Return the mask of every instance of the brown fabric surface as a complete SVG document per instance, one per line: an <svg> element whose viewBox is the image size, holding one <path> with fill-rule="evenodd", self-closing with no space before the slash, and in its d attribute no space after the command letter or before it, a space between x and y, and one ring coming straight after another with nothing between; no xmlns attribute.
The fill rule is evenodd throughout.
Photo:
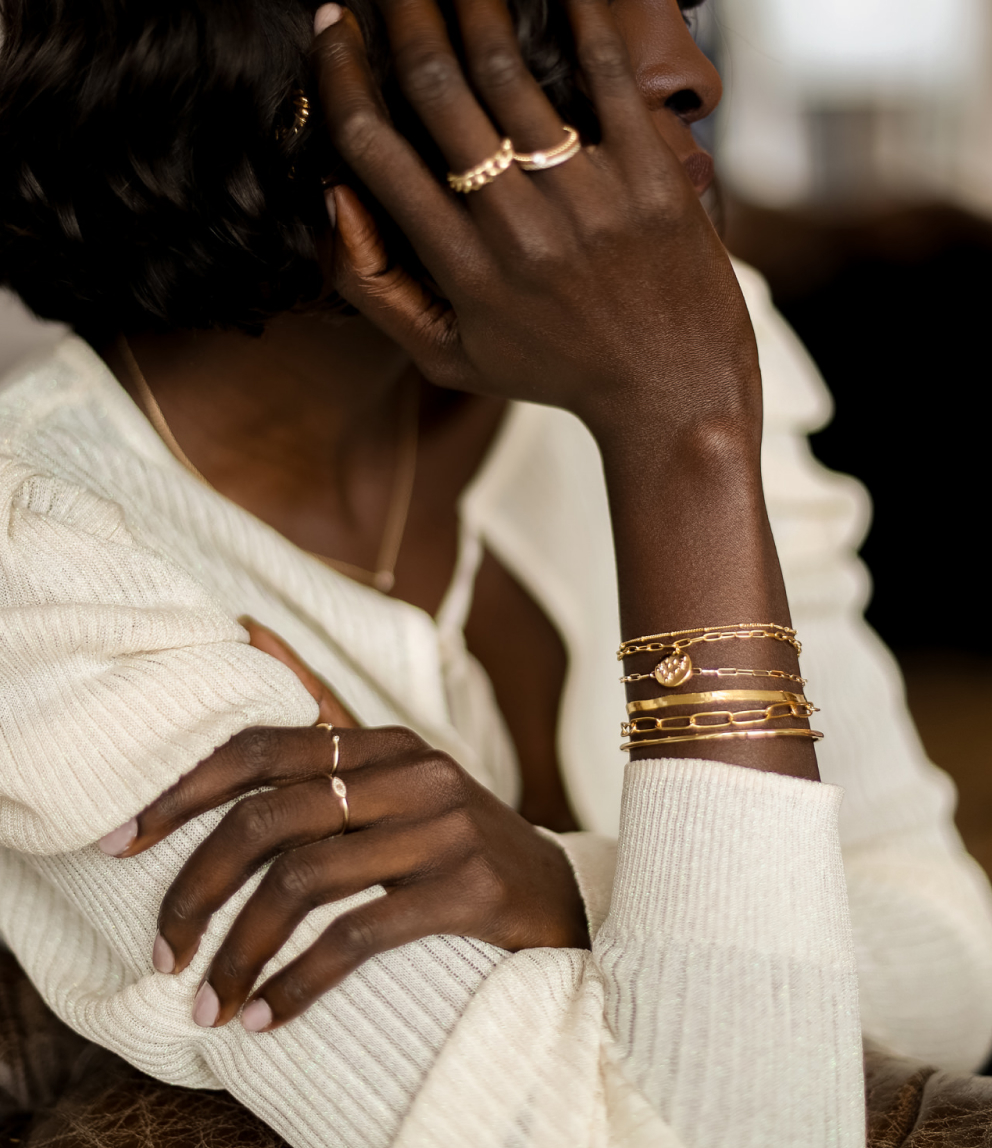
<svg viewBox="0 0 992 1148"><path fill-rule="evenodd" d="M992 1148L992 1079L940 1071L914 1060L895 1056L865 1042L865 1075L869 1148Z"/></svg>
<svg viewBox="0 0 992 1148"><path fill-rule="evenodd" d="M50 1012L11 955L0 949L0 1148L250 1148L288 1148L284 1140L227 1093L176 1088L147 1077L113 1054L79 1037Z"/></svg>

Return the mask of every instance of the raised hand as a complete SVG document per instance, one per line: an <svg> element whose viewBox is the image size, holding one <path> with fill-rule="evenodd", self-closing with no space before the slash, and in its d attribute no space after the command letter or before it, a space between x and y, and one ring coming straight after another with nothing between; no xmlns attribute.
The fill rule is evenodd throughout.
<svg viewBox="0 0 992 1148"><path fill-rule="evenodd" d="M713 420L752 433L760 421L758 374L751 326L727 257L679 160L660 137L642 98L607 0L567 0L583 77L602 124L602 141L557 167L528 173L515 164L482 189L457 198L441 183L389 121L374 85L354 16L332 4L318 11L317 28L336 15L315 42L321 97L334 143L349 164L405 232L442 293L439 297L391 262L371 218L350 188L335 188L338 290L408 350L428 377L439 384L562 406L580 415L598 435L655 418L662 432L673 437ZM504 0L456 0L468 73L458 63L435 0L380 0L402 89L456 173L496 153L506 135L519 153L550 147L565 139L561 119L524 66Z"/></svg>

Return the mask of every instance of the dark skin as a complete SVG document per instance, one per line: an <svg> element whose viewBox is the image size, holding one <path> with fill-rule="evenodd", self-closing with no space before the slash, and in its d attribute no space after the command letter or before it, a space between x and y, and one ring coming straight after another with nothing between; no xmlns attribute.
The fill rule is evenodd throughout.
<svg viewBox="0 0 992 1148"><path fill-rule="evenodd" d="M212 484L303 547L371 566L388 495L396 409L412 363L425 380L420 472L394 593L433 611L450 579L455 549L455 500L485 455L508 399L537 400L569 409L584 421L601 446L613 519L624 636L751 619L788 624L788 608L759 482L760 384L753 334L727 257L697 199L707 174L689 134L689 121L713 110L720 82L687 33L676 2L573 0L568 4L585 82L603 123L603 143L554 169L531 176L515 167L460 203L443 190L382 114L354 19L324 8L315 57L329 129L341 153L410 238L444 296L437 297L389 260L370 216L347 188L334 190L333 272L337 286L369 323L283 316L258 343L219 333L135 340L135 351L181 446ZM210 915L265 861L273 864L212 961L193 1013L199 1024L226 1024L246 1001L245 1027L266 1031L290 1020L372 954L435 932L471 935L508 948L587 943L580 900L563 855L447 758L403 730L340 730L340 775L347 783L353 820L343 838L341 809L326 780L333 757L328 730L244 731L140 815L123 857L142 851L197 814L262 785L274 788L241 801L190 858L163 903L155 963L171 972L189 964ZM464 80L432 0L382 0L404 91L457 172L494 153L504 132L525 152L561 137L560 120L521 64L507 13L500 0L461 0L458 10L478 103ZM570 818L552 750L565 655L551 625L506 570L489 557L481 576L468 636L493 681L521 754L527 814L565 828ZM811 743L797 737L763 742L678 743L667 754L713 758L811 780L818 777ZM310 950L254 990L259 971L310 908L379 882L388 895L338 919ZM327 714L346 720L327 689L270 635L252 639L292 664ZM795 653L784 643L763 642L758 665L797 673ZM647 670L654 659L641 656L626 667ZM638 682L631 698L658 692Z"/></svg>

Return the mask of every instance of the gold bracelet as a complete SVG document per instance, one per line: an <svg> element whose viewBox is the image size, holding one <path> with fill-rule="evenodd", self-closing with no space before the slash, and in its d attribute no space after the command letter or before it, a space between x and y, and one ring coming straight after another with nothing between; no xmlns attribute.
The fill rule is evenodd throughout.
<svg viewBox="0 0 992 1148"><path fill-rule="evenodd" d="M776 729L722 732L718 733L698 733L670 736L661 738L627 742L621 745L619 749L629 751L635 748L660 745L670 743L703 740L751 739L791 736L807 737L813 740L821 740L824 736L822 732L810 729L780 728Z"/></svg>
<svg viewBox="0 0 992 1148"><path fill-rule="evenodd" d="M761 629L749 630L744 629L731 631L708 631L695 638L680 638L668 644L651 643L639 646L623 645L617 653L618 661L634 653L673 651L661 659L650 674L662 687L673 688L683 683L692 674L693 664L690 656L684 652L687 648L699 643L735 639L765 638L788 642L795 650L798 656L801 652L801 645L795 637L781 629Z"/></svg>
<svg viewBox="0 0 992 1148"><path fill-rule="evenodd" d="M769 678L792 681L800 685L807 684L808 679L779 670L722 667L713 669L694 667L687 677L701 676ZM649 673L635 673L624 676L619 679L622 683L635 682L645 680L655 680L655 675L653 671Z"/></svg>
<svg viewBox="0 0 992 1148"><path fill-rule="evenodd" d="M676 638L690 634L700 634L718 631L764 629L779 631L794 637L797 630L779 624L778 623L741 623L730 625L716 625L691 628L641 637L622 641L616 657L620 660L630 652L639 652L643 644L650 644L654 649L654 644L662 641L662 648L678 643L664 642L663 639ZM633 651L628 647L636 647Z"/></svg>
<svg viewBox="0 0 992 1148"><path fill-rule="evenodd" d="M694 705L709 702L747 701L786 702L793 704L809 704L803 694L786 691L758 690L716 690L702 693L671 695L627 703L626 709L627 715L684 705Z"/></svg>
<svg viewBox="0 0 992 1148"><path fill-rule="evenodd" d="M789 717L808 718L818 709L809 703L802 704L778 702L761 709L734 711L702 711L698 713L660 717L643 716L621 724L621 736L631 736L635 734L659 732L670 730L686 731L698 729L714 729L756 725L766 721Z"/></svg>

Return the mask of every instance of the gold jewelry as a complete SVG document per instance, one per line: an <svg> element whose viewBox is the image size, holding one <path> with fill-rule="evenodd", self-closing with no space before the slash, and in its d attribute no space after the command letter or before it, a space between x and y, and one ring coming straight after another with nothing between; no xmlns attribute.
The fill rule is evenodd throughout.
<svg viewBox="0 0 992 1148"><path fill-rule="evenodd" d="M513 152L512 159L525 171L534 171L545 170L563 163L572 158L581 151L582 146L578 131L569 125L562 125L567 137L566 141L549 149L526 153Z"/></svg>
<svg viewBox="0 0 992 1148"><path fill-rule="evenodd" d="M773 670L723 667L706 669L694 666L686 679L697 676L744 677L769 678L787 680L803 685L807 684L808 679L779 670ZM623 683L645 680L656 680L654 671L645 674L637 673L623 676L619 680Z"/></svg>
<svg viewBox="0 0 992 1148"><path fill-rule="evenodd" d="M278 129L275 136L281 141L295 137L303 130L309 118L310 110L309 101L302 89L296 89L293 94L292 105L294 112L294 119L291 127Z"/></svg>
<svg viewBox="0 0 992 1148"><path fill-rule="evenodd" d="M343 815L343 826L339 832L330 836L335 837L344 835L348 830L350 822L350 811L347 796L347 787L342 779L336 776L331 776L331 790L338 799L340 803Z"/></svg>
<svg viewBox="0 0 992 1148"><path fill-rule="evenodd" d="M659 745L670 743L703 740L753 739L777 737L806 737L812 740L821 740L824 736L822 732L810 729L781 728L777 729L737 731L714 733L696 733L635 741L622 744L619 748L629 751L634 748Z"/></svg>
<svg viewBox="0 0 992 1148"><path fill-rule="evenodd" d="M708 702L751 701L777 701L800 705L810 704L802 694L786 691L754 690L719 690L692 694L670 695L631 702L626 705L627 715L678 706L701 704Z"/></svg>
<svg viewBox="0 0 992 1148"><path fill-rule="evenodd" d="M374 571L311 551L307 552L320 561L357 581L371 586L384 593L389 593L395 582L395 569L406 527L415 479L419 436L419 387L412 387L407 390L407 409L401 415L393 488ZM125 336L121 335L117 345L127 367L147 418L173 455L190 473L206 486L211 485L185 454L172 433Z"/></svg>
<svg viewBox="0 0 992 1148"><path fill-rule="evenodd" d="M697 713L664 717L639 717L621 724L621 736L675 730L715 729L742 726L758 725L765 721L788 717L809 718L818 708L808 703L777 702L760 710L724 711L704 711Z"/></svg>
<svg viewBox="0 0 992 1148"><path fill-rule="evenodd" d="M778 624L761 622L763 623L744 623L698 627L640 637L623 641L617 652L618 662L630 654L638 652L653 652L669 648L682 648L686 645L705 640L717 640L706 636L712 633L726 631L737 631L770 630L795 638L796 629ZM676 638L690 634L699 634L703 636L688 642L668 642L663 639ZM789 640L783 636L778 640Z"/></svg>
<svg viewBox="0 0 992 1148"><path fill-rule="evenodd" d="M461 173L448 173L447 182L454 191L466 194L478 190L495 179L512 165L514 158L511 140L507 137L502 142L497 152L473 167Z"/></svg>
<svg viewBox="0 0 992 1148"><path fill-rule="evenodd" d="M758 623L754 624L744 624L739 628L724 627L712 628L701 633L694 631L683 631L687 633L697 632L699 636L678 638L674 636L682 631L645 637L622 643L617 652L617 659L621 660L635 653L673 651L661 659L650 674L659 684L667 688L673 688L685 682L692 675L693 667L691 657L683 651L695 644L733 639L765 638L788 642L795 650L798 656L801 652L801 645L796 638L794 629L773 624ZM676 638L669 643L662 640L669 637Z"/></svg>

